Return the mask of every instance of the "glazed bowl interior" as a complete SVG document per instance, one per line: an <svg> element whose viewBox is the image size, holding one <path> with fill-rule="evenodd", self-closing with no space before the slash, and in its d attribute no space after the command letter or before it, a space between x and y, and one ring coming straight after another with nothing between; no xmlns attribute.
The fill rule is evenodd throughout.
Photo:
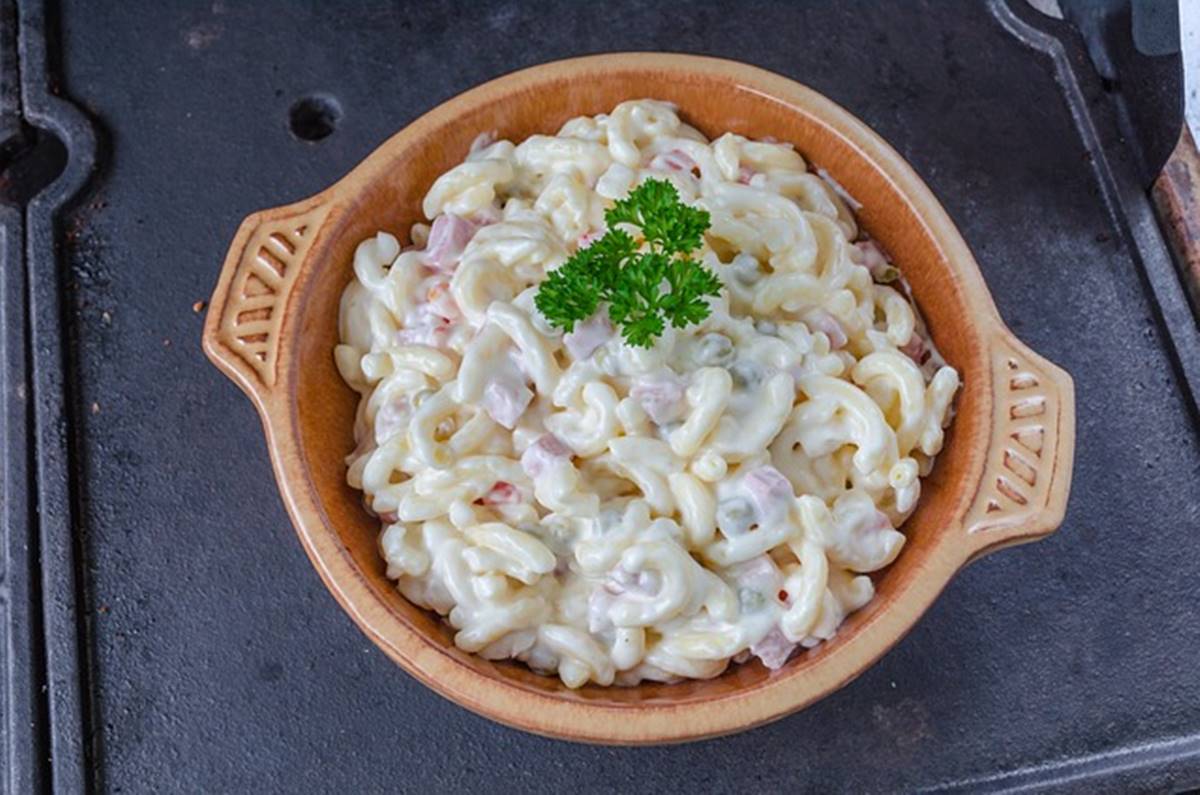
<svg viewBox="0 0 1200 795"><path fill-rule="evenodd" d="M326 525L335 531L355 571L390 613L443 653L482 675L551 697L616 706L687 702L734 696L783 677L806 676L885 612L943 550L946 532L961 531L959 517L979 475L968 463L968 447L988 435L990 373L965 286L913 199L906 197L876 160L877 153L864 152L835 126L800 107L729 79L631 65L626 71L609 68L592 80L551 76L467 103L452 115L434 112L382 149L355 173L364 178L357 190L339 201L314 244L311 267L300 278L295 314L284 327L295 355L287 362L282 385L295 399L290 408L302 466L317 495ZM632 688L587 686L572 692L555 677L536 675L519 663L493 663L457 650L450 630L438 617L407 602L388 579L376 544L380 524L363 509L360 494L346 485L344 457L355 447L352 432L357 396L342 381L334 365L339 297L352 277L352 253L360 241L384 229L406 243L411 224L422 220L420 201L436 177L463 159L474 136L489 130L515 142L534 134L554 134L569 117L604 113L623 100L655 98L676 102L682 118L712 138L729 131L755 138L769 136L793 144L813 168L822 167L864 206L856 214L861 225L888 250L911 284L916 301L943 356L959 371L964 385L957 403L957 414L933 473L923 484L920 504L903 528L908 540L897 561L875 577L877 595L865 608L851 615L833 640L796 656L784 669L771 675L759 662L731 666L717 679L668 685L646 683Z"/></svg>

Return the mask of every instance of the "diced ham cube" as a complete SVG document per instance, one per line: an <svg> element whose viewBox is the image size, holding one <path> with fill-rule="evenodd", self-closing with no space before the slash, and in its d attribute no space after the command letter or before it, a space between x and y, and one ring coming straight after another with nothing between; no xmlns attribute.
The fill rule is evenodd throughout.
<svg viewBox="0 0 1200 795"><path fill-rule="evenodd" d="M374 426L376 443L381 445L396 434L404 432L410 417L410 403L404 396L395 396L381 407L376 414Z"/></svg>
<svg viewBox="0 0 1200 795"><path fill-rule="evenodd" d="M797 644L789 642L777 625L765 636L759 641L750 647L751 653L759 658L767 669L774 671L783 667L797 647Z"/></svg>
<svg viewBox="0 0 1200 795"><path fill-rule="evenodd" d="M655 424L663 425L678 419L684 409L684 386L672 375L668 374L639 378L632 385L630 394L641 406L648 416Z"/></svg>
<svg viewBox="0 0 1200 795"><path fill-rule="evenodd" d="M426 249L426 261L430 266L443 270L452 270L459 260L464 249L476 230L475 226L469 221L454 214L447 213L437 217L432 224Z"/></svg>
<svg viewBox="0 0 1200 795"><path fill-rule="evenodd" d="M508 377L501 377L491 380L485 387L481 405L494 421L511 430L532 401L533 394L521 381Z"/></svg>
<svg viewBox="0 0 1200 795"><path fill-rule="evenodd" d="M745 166L739 166L737 181L742 184L748 185L757 172L750 168Z"/></svg>
<svg viewBox="0 0 1200 795"><path fill-rule="evenodd" d="M571 455L570 450L554 434L545 434L538 439L523 452L520 461L523 469L532 478L538 477L556 462L568 460Z"/></svg>
<svg viewBox="0 0 1200 795"><path fill-rule="evenodd" d="M422 304L411 318L412 322L397 331L395 339L397 345L423 345L431 347L440 347L445 344L452 327L451 321L447 318L436 314L428 304Z"/></svg>
<svg viewBox="0 0 1200 795"><path fill-rule="evenodd" d="M660 153L651 160L649 165L651 169L684 172L690 172L698 168L696 162L687 154L681 150L675 149Z"/></svg>
<svg viewBox="0 0 1200 795"><path fill-rule="evenodd" d="M756 468L745 475L742 480L742 486L750 498L756 510L760 523L769 524L777 521L787 514L795 499L793 487L786 477L774 467L769 465Z"/></svg>
<svg viewBox="0 0 1200 795"><path fill-rule="evenodd" d="M846 346L848 338L842 325L833 315L826 311L818 309L809 314L808 318L810 326L816 331L824 333L829 340L831 349L836 350Z"/></svg>
<svg viewBox="0 0 1200 795"><path fill-rule="evenodd" d="M603 236L604 232L597 230L593 230L585 233L579 237L577 246L581 249L587 247Z"/></svg>
<svg viewBox="0 0 1200 795"><path fill-rule="evenodd" d="M899 350L915 362L918 366L924 364L928 359L931 354L922 337L918 334L915 331L908 342L903 346L901 346Z"/></svg>
<svg viewBox="0 0 1200 795"><path fill-rule="evenodd" d="M432 347L441 347L449 330L448 326L442 327L424 326L426 327L408 328L397 331L396 340L399 345L422 345Z"/></svg>
<svg viewBox="0 0 1200 795"><path fill-rule="evenodd" d="M485 505L492 505L513 504L521 502L522 497L519 489L513 484L503 481L497 481L490 491L478 501Z"/></svg>
<svg viewBox="0 0 1200 795"><path fill-rule="evenodd" d="M398 514L395 512L386 512L379 514L379 519L386 524L395 524L398 520Z"/></svg>
<svg viewBox="0 0 1200 795"><path fill-rule="evenodd" d="M594 352L611 338L613 334L613 328L606 312L600 311L585 321L576 324L572 332L565 334L563 340L565 346L572 357L577 361L590 357Z"/></svg>

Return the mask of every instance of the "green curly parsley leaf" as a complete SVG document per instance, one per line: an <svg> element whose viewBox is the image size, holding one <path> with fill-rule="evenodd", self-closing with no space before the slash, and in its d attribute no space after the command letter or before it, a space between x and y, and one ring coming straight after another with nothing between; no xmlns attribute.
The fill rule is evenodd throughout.
<svg viewBox="0 0 1200 795"><path fill-rule="evenodd" d="M618 201L605 214L605 219L610 229L621 223L627 223L641 228L643 236L653 246L668 253L686 254L700 247L703 233L710 227L710 218L707 211L689 206L681 202L675 186L667 180L647 180L624 199Z"/></svg>
<svg viewBox="0 0 1200 795"><path fill-rule="evenodd" d="M716 275L688 256L699 247L711 221L707 212L684 204L670 181L647 180L604 213L609 232L550 273L535 295L535 304L551 325L571 332L576 323L590 317L602 302L607 303L609 316L630 346L649 348L669 323L677 329L703 320L712 312L706 298L717 296L722 285ZM640 245L619 224L638 227L648 251L639 252Z"/></svg>
<svg viewBox="0 0 1200 795"><path fill-rule="evenodd" d="M637 246L632 237L623 230L611 231L588 247L579 251L560 267L552 270L535 295L535 305L551 325L561 328L568 332L572 331L576 322L587 318L594 314L603 295L612 288L619 276L620 263L635 253Z"/></svg>

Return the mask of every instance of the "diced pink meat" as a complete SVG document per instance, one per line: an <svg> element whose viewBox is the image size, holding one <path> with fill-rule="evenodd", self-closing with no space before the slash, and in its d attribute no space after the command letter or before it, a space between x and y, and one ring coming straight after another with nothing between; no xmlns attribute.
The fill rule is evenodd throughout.
<svg viewBox="0 0 1200 795"><path fill-rule="evenodd" d="M651 169L660 170L668 170L682 172L690 172L698 168L696 162L687 154L681 150L675 149L660 153L653 158L649 164Z"/></svg>
<svg viewBox="0 0 1200 795"><path fill-rule="evenodd" d="M426 251L426 262L433 267L443 270L451 270L458 262L464 249L476 230L475 225L463 218L451 213L445 213L434 220L430 230Z"/></svg>
<svg viewBox="0 0 1200 795"><path fill-rule="evenodd" d="M742 481L742 485L753 503L761 523L771 523L783 517L791 506L795 498L792 484L774 467L769 465L756 468L745 475Z"/></svg>
<svg viewBox="0 0 1200 795"><path fill-rule="evenodd" d="M597 230L593 230L585 233L578 238L578 247L582 249L588 247L589 245L603 236L604 232Z"/></svg>
<svg viewBox="0 0 1200 795"><path fill-rule="evenodd" d="M403 329L397 332L396 340L399 345L423 345L431 347L440 347L444 342L449 330L449 324L442 326L426 326Z"/></svg>
<svg viewBox="0 0 1200 795"><path fill-rule="evenodd" d="M410 416L410 403L404 396L395 396L381 407L376 414L374 427L376 443L380 445L398 433L403 432L408 423Z"/></svg>
<svg viewBox="0 0 1200 795"><path fill-rule="evenodd" d="M514 504L522 501L522 496L520 490L513 484L503 481L497 481L489 492L480 498L479 502L485 505L491 505Z"/></svg>
<svg viewBox="0 0 1200 795"><path fill-rule="evenodd" d="M502 377L491 380L485 387L481 405L494 421L511 430L532 401L533 394L523 383L508 377Z"/></svg>
<svg viewBox="0 0 1200 795"><path fill-rule="evenodd" d="M918 365L924 364L928 359L931 354L922 337L918 334L914 332L908 342L903 346L899 350L910 358Z"/></svg>
<svg viewBox="0 0 1200 795"><path fill-rule="evenodd" d="M741 166L739 168L737 180L739 183L748 185L757 172L749 167Z"/></svg>
<svg viewBox="0 0 1200 795"><path fill-rule="evenodd" d="M646 413L655 424L664 425L677 419L684 411L684 386L672 375L656 375L637 379L631 387L630 394L641 406Z"/></svg>
<svg viewBox="0 0 1200 795"><path fill-rule="evenodd" d="M578 361L588 358L597 349L610 339L613 334L613 327L606 313L601 310L585 321L576 324L572 332L565 334L563 340L565 346L572 357Z"/></svg>
<svg viewBox="0 0 1200 795"><path fill-rule="evenodd" d="M397 331L395 339L398 345L423 345L436 348L445 345L453 324L449 319L436 314L428 304L422 304L412 318L412 322Z"/></svg>
<svg viewBox="0 0 1200 795"><path fill-rule="evenodd" d="M884 276L885 272L890 266L890 262L887 256L875 241L867 239L852 244L863 254L863 264L870 272L873 278L878 279Z"/></svg>
<svg viewBox="0 0 1200 795"><path fill-rule="evenodd" d="M797 647L797 644L789 642L777 626L759 641L750 647L751 653L759 658L768 669L774 671L783 667Z"/></svg>
<svg viewBox="0 0 1200 795"><path fill-rule="evenodd" d="M816 331L824 332L829 340L831 349L840 349L846 345L848 338L840 322L831 314L824 310L816 310L809 315L810 326Z"/></svg>
<svg viewBox="0 0 1200 795"><path fill-rule="evenodd" d="M398 514L395 512L386 512L379 514L379 519L386 524L395 524L398 520Z"/></svg>
<svg viewBox="0 0 1200 795"><path fill-rule="evenodd" d="M523 469L532 478L538 477L556 462L570 459L571 451L554 434L545 434L538 439L523 452L520 461Z"/></svg>
<svg viewBox="0 0 1200 795"><path fill-rule="evenodd" d="M497 141L496 131L492 131L486 131L479 134L475 137L470 145L469 153L473 154L487 148Z"/></svg>

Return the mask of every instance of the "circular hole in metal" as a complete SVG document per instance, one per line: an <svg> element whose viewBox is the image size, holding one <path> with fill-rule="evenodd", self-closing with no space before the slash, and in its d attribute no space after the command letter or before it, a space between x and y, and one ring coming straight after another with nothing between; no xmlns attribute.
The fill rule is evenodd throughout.
<svg viewBox="0 0 1200 795"><path fill-rule="evenodd" d="M336 99L327 95L315 94L301 98L293 103L289 111L289 127L293 135L298 139L313 142L321 140L333 133L342 115L342 109Z"/></svg>

